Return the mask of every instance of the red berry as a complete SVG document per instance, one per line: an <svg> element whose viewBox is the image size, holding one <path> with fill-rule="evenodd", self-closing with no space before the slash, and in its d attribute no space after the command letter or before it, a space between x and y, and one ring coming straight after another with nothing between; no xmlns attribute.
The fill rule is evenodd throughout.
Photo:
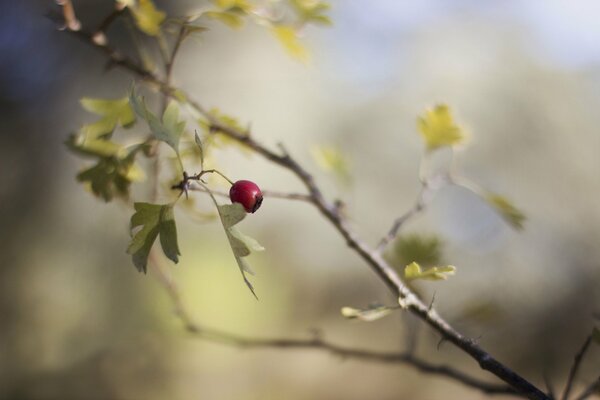
<svg viewBox="0 0 600 400"><path fill-rule="evenodd" d="M232 203L240 203L248 213L254 213L260 207L263 200L263 197L259 187L253 182L246 180L239 180L232 185L229 193Z"/></svg>

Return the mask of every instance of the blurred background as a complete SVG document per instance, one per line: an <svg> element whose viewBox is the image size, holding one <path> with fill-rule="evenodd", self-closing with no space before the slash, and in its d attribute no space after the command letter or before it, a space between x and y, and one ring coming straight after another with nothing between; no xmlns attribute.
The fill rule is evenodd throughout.
<svg viewBox="0 0 600 400"><path fill-rule="evenodd" d="M449 104L470 135L469 144L457 154L462 174L511 199L529 217L522 233L511 230L487 205L465 190L449 188L439 192L428 211L406 225L404 232L437 235L443 243L443 260L458 267L457 274L448 281L419 284L427 300L435 293L438 310L465 335L476 338L483 348L542 388L544 373L559 389L564 382L574 354L596 322L600 306L600 154L600 3L593 0L561 1L332 1L332 28L307 28L304 41L313 54L308 66L291 59L265 29L249 24L240 33L214 23L200 38L185 43L175 67L174 80L208 107L216 107L251 124L256 138L270 147L281 141L314 174L328 196L343 198L357 231L372 245L387 231L393 219L412 205L419 189L418 166L424 148L416 129L416 117L438 101ZM68 134L95 118L81 109L79 98L124 96L132 78L119 68L106 71L103 55L58 29L45 14L58 9L52 1L3 1L0 14L0 249L0 399L481 399L487 396L447 379L421 374L409 367L343 360L318 351L242 350L204 341L186 334L164 290L152 274L138 274L126 253L130 210L124 202L103 203L74 180L85 162L69 153L63 144ZM400 312L370 324L343 320L340 307L394 302L383 285L314 209L299 202L266 199L260 211L242 222L243 229L268 249L250 260L258 275L253 279L260 301L255 301L244 286L220 226L215 223L197 224L177 212L182 260L169 271L198 323L249 336L309 338L312 328L339 344L384 351L403 351L409 330L418 330L417 354L433 362L450 365L492 382L496 380L447 342L438 347L439 336ZM221 168L234 179L250 178L267 190L301 191L293 177L258 158L224 150L214 155ZM348 159L353 182L343 186L314 162L310 149L315 145L337 146ZM73 1L83 26L96 26L113 7L112 1ZM575 387L579 390L598 377L599 350L592 347ZM168 14L182 14L203 4L198 1L155 1ZM114 29L111 39L118 43L127 31Z"/></svg>

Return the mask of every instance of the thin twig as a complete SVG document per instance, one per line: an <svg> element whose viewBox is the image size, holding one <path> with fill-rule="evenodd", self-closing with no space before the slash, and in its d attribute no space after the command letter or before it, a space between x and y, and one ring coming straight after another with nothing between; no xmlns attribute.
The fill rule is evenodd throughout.
<svg viewBox="0 0 600 400"><path fill-rule="evenodd" d="M600 392L600 377L598 377L595 381L590 384L579 396L577 396L575 400L584 400L596 393Z"/></svg>
<svg viewBox="0 0 600 400"><path fill-rule="evenodd" d="M403 364L412 366L422 372L449 378L470 387L491 395L520 395L513 388L507 385L494 384L483 381L466 374L452 367L432 364L407 352L380 352L362 349L358 349L341 346L324 340L319 336L309 339L289 339L285 338L269 339L251 338L197 325L186 309L176 285L164 270L163 265L153 249L150 255L151 267L173 303L175 313L184 324L185 329L196 337L209 341L235 347L258 349L264 348L285 349L310 349L327 352L345 359L392 364Z"/></svg>
<svg viewBox="0 0 600 400"><path fill-rule="evenodd" d="M571 391L573 383L575 379L577 374L583 358L590 345L592 338L591 333L586 339L583 344L581 348L574 357L574 361L568 377L568 379L563 393L562 400L567 400Z"/></svg>

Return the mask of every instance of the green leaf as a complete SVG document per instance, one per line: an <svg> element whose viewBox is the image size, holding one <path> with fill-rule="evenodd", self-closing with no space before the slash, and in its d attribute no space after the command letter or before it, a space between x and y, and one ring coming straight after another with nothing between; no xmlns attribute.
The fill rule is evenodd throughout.
<svg viewBox="0 0 600 400"><path fill-rule="evenodd" d="M102 116L102 118L91 124L84 125L79 133L84 135L89 139L95 139L104 136L110 136L118 124L126 128L131 126L135 121L135 116L129 104L129 100L127 97L115 99L107 99L91 98L84 97L80 101L84 109L92 113Z"/></svg>
<svg viewBox="0 0 600 400"><path fill-rule="evenodd" d="M417 262L413 262L406 266L404 273L406 279L409 280L421 279L428 280L446 280L450 275L454 275L457 269L453 266L433 267L423 270Z"/></svg>
<svg viewBox="0 0 600 400"><path fill-rule="evenodd" d="M175 101L171 101L163 114L162 121L153 113L148 109L143 98L136 95L132 89L130 96L130 102L136 114L142 118L147 122L153 136L157 139L166 143L174 149L177 154L179 154L179 142L185 128L185 121L179 121L179 110Z"/></svg>
<svg viewBox="0 0 600 400"><path fill-rule="evenodd" d="M293 27L284 25L276 25L271 29L274 35L288 53L288 54L297 59L303 62L308 62L310 58L310 55L307 49L303 46L298 37L297 32Z"/></svg>
<svg viewBox="0 0 600 400"><path fill-rule="evenodd" d="M243 18L235 12L225 11L208 11L203 13L203 15L210 19L218 21L230 27L235 29L239 28L243 26L244 22Z"/></svg>
<svg viewBox="0 0 600 400"><path fill-rule="evenodd" d="M301 21L324 25L331 25L331 21L328 16L322 14L330 9L330 5L326 2L315 0L291 0L291 3L299 17Z"/></svg>
<svg viewBox="0 0 600 400"><path fill-rule="evenodd" d="M592 331L592 340L593 340L595 344L600 345L600 330L598 327L594 327Z"/></svg>
<svg viewBox="0 0 600 400"><path fill-rule="evenodd" d="M505 221L515 229L519 230L523 229L526 218L524 214L512 204L509 200L502 196L497 194L492 193L488 193L485 197L485 199L502 217Z"/></svg>
<svg viewBox="0 0 600 400"><path fill-rule="evenodd" d="M389 255L393 258L394 264L405 266L413 261L424 266L432 266L441 263L442 244L439 238L435 236L424 236L416 234L401 236L396 240L392 249Z"/></svg>
<svg viewBox="0 0 600 400"><path fill-rule="evenodd" d="M217 147L224 147L233 146L243 151L248 155L254 154L250 150L247 145L239 141L233 139L226 135L220 134L220 131L211 131L211 126L209 122L201 118L198 123L205 131L207 134L205 141L208 142L206 146L211 145ZM217 121L221 125L227 127L246 136L249 134L249 130L243 127L236 118L223 113L217 108L212 108L209 113L213 119Z"/></svg>
<svg viewBox="0 0 600 400"><path fill-rule="evenodd" d="M70 135L64 144L72 151L81 155L96 157L113 157L121 158L126 152L123 146L109 140L99 139L89 139L84 135L78 134L80 135Z"/></svg>
<svg viewBox="0 0 600 400"><path fill-rule="evenodd" d="M107 202L112 200L115 196L126 198L128 197L131 182L142 180L144 177L143 171L135 164L133 156L129 156L124 159L113 157L100 158L95 165L81 172L77 176L77 181L84 183L89 183L94 194Z"/></svg>
<svg viewBox="0 0 600 400"><path fill-rule="evenodd" d="M237 229L236 225L245 218L247 214L242 205L238 203L222 205L218 205L213 196L213 201L217 207L219 215L235 258L241 273L244 281L254 296L258 299L252 285L245 274L255 275L244 258L249 255L254 251L263 251L264 249L257 241L250 237L245 235Z"/></svg>
<svg viewBox="0 0 600 400"><path fill-rule="evenodd" d="M220 8L226 10L237 10L242 12L247 13L252 11L254 7L246 0L215 0L216 5Z"/></svg>
<svg viewBox="0 0 600 400"><path fill-rule="evenodd" d="M150 251L157 237L160 236L160 243L165 256L177 264L180 253L177 241L177 233L173 210L173 204L166 204L134 203L135 212L131 219L131 229L142 227L133 237L127 251L132 257L133 263L140 272L146 272L147 268L147 262Z"/></svg>
<svg viewBox="0 0 600 400"><path fill-rule="evenodd" d="M324 170L333 173L343 184L350 184L351 178L349 163L344 155L340 150L340 149L333 146L321 145L323 146L314 146L311 152L314 159L318 166Z"/></svg>
<svg viewBox="0 0 600 400"><path fill-rule="evenodd" d="M163 11L159 11L155 6L151 0L138 0L135 6L131 6L129 7L133 14L136 25L141 31L151 36L158 36L160 33L160 28L166 17L166 15Z"/></svg>
<svg viewBox="0 0 600 400"><path fill-rule="evenodd" d="M462 130L454 121L448 106L442 104L436 106L431 110L427 110L424 115L418 118L418 128L425 142L427 150L431 151L441 147L458 145L464 141L465 136Z"/></svg>
<svg viewBox="0 0 600 400"><path fill-rule="evenodd" d="M394 310L394 308L389 307L381 305L373 305L365 309L358 309L350 307L344 307L341 309L341 313L345 318L352 319L357 319L368 322L374 321L382 318L386 316Z"/></svg>

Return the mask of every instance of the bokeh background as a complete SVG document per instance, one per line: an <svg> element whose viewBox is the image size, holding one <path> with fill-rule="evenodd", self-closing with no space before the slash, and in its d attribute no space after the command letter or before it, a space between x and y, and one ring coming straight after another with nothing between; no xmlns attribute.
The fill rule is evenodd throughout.
<svg viewBox="0 0 600 400"><path fill-rule="evenodd" d="M459 329L505 363L543 387L543 374L561 388L574 354L597 320L600 303L600 130L600 4L595 1L375 1L332 1L333 28L308 28L304 41L314 54L308 66L289 58L267 31L251 24L238 33L215 23L200 39L186 42L175 68L175 82L209 105L251 122L255 136L270 146L280 141L312 171L328 196L343 198L357 230L369 243L376 243L395 217L411 206L418 191L418 165L423 149L415 124L416 116L437 102L448 102L470 134L469 144L458 155L463 174L512 199L528 216L524 232L514 232L480 200L461 189L440 191L428 211L405 226L405 231L438 235L444 242L444 260L458 267L458 274L446 282L420 285L426 298L435 293L438 310ZM203 341L186 334L165 292L152 274L139 275L125 252L130 211L124 203L103 204L73 179L85 163L67 152L63 144L68 134L94 118L80 109L79 97L122 97L132 80L123 70L106 70L102 55L61 31L44 15L57 8L52 1L2 1L0 11L0 399L482 399L484 395L446 379L418 373L409 367L356 362L313 351L241 350ZM400 312L374 323L355 323L341 318L340 307L393 302L384 287L315 210L302 203L267 199L260 211L243 222L244 231L259 240L268 251L252 258L259 303L245 289L220 227L213 223L197 224L178 214L182 261L169 270L192 314L201 324L251 336L308 338L312 328L340 344L377 350L402 351L408 330L418 329L417 353L432 362L444 363L495 381L449 343L438 346L439 337ZM266 189L301 190L292 176L257 158L225 150L214 157L232 178L251 178ZM350 161L353 182L345 187L317 166L309 151L313 145L337 145ZM112 7L111 1L74 1L83 25L95 26ZM592 347L575 387L580 388L597 378L600 352ZM156 1L160 8L179 15L202 4L195 1ZM127 33L116 28L113 39L119 41Z"/></svg>

